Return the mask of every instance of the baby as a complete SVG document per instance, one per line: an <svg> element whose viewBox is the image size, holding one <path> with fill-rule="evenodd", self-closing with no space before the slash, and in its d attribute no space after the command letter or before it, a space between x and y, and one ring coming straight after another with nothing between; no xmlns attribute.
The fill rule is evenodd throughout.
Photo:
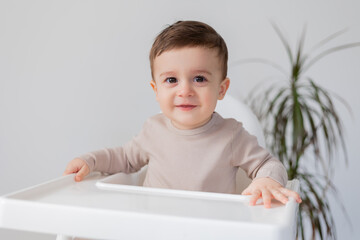
<svg viewBox="0 0 360 240"><path fill-rule="evenodd" d="M147 163L148 169L144 182L144 186L151 187L226 193L234 193L236 174L239 167L243 169L253 181L243 192L244 195L252 195L249 205L255 205L258 199L262 198L266 208L271 208L271 199L275 198L284 204L288 201L288 197L292 197L300 203L301 199L298 193L284 188L287 181L287 173L280 161L270 155L268 151L259 146L256 138L248 133L243 127L241 123L233 119L224 119L214 111L218 100L223 99L229 87L230 81L227 77L227 66L228 54L226 45L222 37L211 27L204 23L193 21L179 21L164 29L156 38L150 52L150 60L152 79L150 83L163 113L150 117L145 123L140 133L124 146L104 149L83 155L71 161L67 166L64 174L76 173L75 180L80 181L92 171L99 171L112 174L119 172L131 173L139 170Z"/></svg>

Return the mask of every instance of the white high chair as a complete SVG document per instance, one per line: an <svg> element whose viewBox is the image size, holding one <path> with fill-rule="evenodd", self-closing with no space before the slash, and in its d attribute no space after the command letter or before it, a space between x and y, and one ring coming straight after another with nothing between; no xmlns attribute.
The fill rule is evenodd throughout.
<svg viewBox="0 0 360 240"><path fill-rule="evenodd" d="M39 232L57 234L57 240L87 239L91 238L100 239L226 239L295 239L297 204L292 198L285 206L278 202L272 202L273 208L265 209L262 205L251 207L247 205L249 197L236 194L223 194L150 188L140 187L144 180L147 168L145 167L138 172L130 174L119 173L109 177L94 172L82 182L75 183L72 175L59 178L0 198L0 227ZM265 146L264 137L258 120L247 106L233 97L227 95L223 100L218 102L216 111L225 118L231 117L241 121L248 132L256 136L260 145ZM236 182L236 190L239 194L250 182L243 171L239 170ZM298 181L289 181L287 188L298 191L299 185ZM70 236L80 236L84 238L68 237Z"/></svg>

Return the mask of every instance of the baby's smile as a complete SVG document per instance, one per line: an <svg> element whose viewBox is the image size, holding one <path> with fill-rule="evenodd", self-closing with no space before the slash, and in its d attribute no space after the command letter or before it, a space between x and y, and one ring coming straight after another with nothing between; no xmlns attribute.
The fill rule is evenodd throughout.
<svg viewBox="0 0 360 240"><path fill-rule="evenodd" d="M181 110L184 111L189 111L197 107L197 105L189 104L178 104L180 105L175 105L176 108Z"/></svg>

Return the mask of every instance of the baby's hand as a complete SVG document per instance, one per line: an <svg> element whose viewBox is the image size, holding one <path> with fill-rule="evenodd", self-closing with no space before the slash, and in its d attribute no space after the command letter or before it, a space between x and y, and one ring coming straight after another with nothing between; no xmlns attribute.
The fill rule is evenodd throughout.
<svg viewBox="0 0 360 240"><path fill-rule="evenodd" d="M79 181L83 180L84 177L90 173L90 170L88 166L84 160L77 158L75 158L68 164L65 171L63 175L69 175L67 174L77 173L75 176L75 181L79 182Z"/></svg>
<svg viewBox="0 0 360 240"><path fill-rule="evenodd" d="M299 194L295 192L285 188L279 183L275 181L270 178L258 178L253 181L242 193L244 195L252 195L250 201L250 205L254 206L257 200L262 197L264 204L265 208L271 208L271 199L275 198L284 204L288 203L288 197L293 197L299 204L302 201Z"/></svg>

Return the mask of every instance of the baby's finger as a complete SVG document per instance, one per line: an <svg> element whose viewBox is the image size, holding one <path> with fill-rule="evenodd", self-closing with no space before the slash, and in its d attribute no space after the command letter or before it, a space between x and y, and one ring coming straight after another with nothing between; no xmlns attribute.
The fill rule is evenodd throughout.
<svg viewBox="0 0 360 240"><path fill-rule="evenodd" d="M259 190L255 190L252 194L252 198L251 196L249 204L252 206L254 206L259 198L260 198L261 194L261 191Z"/></svg>
<svg viewBox="0 0 360 240"><path fill-rule="evenodd" d="M267 190L263 190L262 195L263 200L265 208L271 208L271 204L272 194Z"/></svg>
<svg viewBox="0 0 360 240"><path fill-rule="evenodd" d="M300 195L298 193L285 188L281 188L280 191L285 195L289 197L293 197L296 201L296 202L301 203L302 201Z"/></svg>
<svg viewBox="0 0 360 240"><path fill-rule="evenodd" d="M76 173L76 169L75 169L68 167L67 167L64 172L63 175L63 176L68 175L74 173Z"/></svg>
<svg viewBox="0 0 360 240"><path fill-rule="evenodd" d="M276 199L284 204L286 204L288 202L288 198L282 193L278 190L274 190L273 189L272 194L274 197Z"/></svg>
<svg viewBox="0 0 360 240"><path fill-rule="evenodd" d="M83 166L78 172L75 177L75 181L78 181L76 182L82 181L85 176L89 173L89 168L88 170L87 166Z"/></svg>

